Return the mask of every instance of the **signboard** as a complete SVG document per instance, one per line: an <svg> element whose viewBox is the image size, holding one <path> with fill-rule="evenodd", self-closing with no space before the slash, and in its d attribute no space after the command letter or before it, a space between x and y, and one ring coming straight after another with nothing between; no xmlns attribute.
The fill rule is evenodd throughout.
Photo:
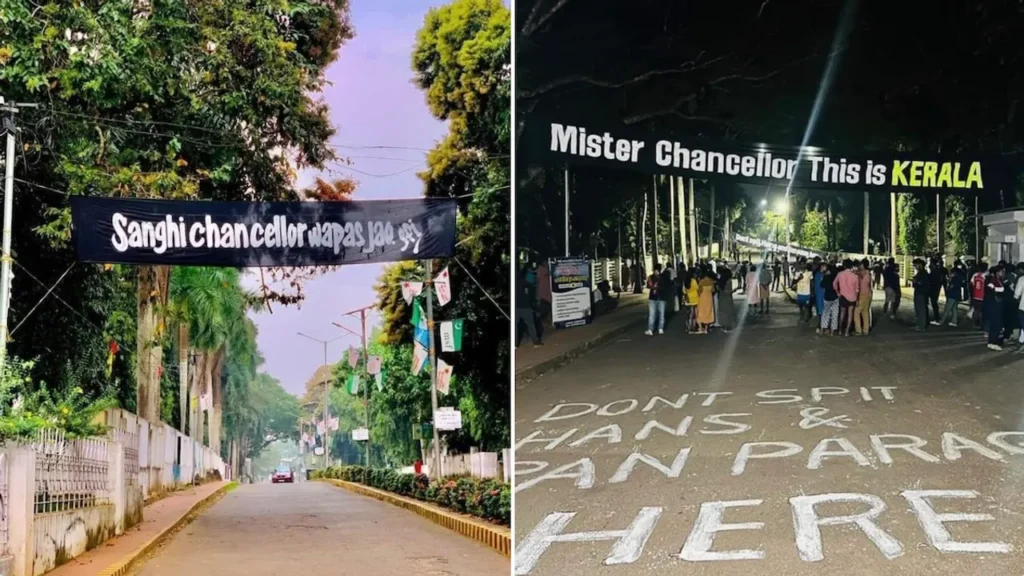
<svg viewBox="0 0 1024 576"><path fill-rule="evenodd" d="M585 258L558 258L550 260L552 301L552 320L555 328L565 328L583 325L590 323L592 319L591 304L591 268L589 260Z"/></svg>
<svg viewBox="0 0 1024 576"><path fill-rule="evenodd" d="M608 127L563 118L527 126L522 149L532 156L531 161L561 166L567 163L605 168L618 168L654 174L669 174L713 180L717 179L768 185L792 182L794 187L888 193L892 191L911 192L997 193L1002 188L1011 187L1017 168L1002 156L948 156L928 152L904 153L864 151L852 154L810 146L799 147L714 141L667 131L652 131L639 126Z"/></svg>
<svg viewBox="0 0 1024 576"><path fill-rule="evenodd" d="M461 318L455 320L442 322L440 326L441 348L443 352L456 352L461 351L462 345L463 326L464 322Z"/></svg>
<svg viewBox="0 0 1024 576"><path fill-rule="evenodd" d="M73 237L79 262L241 267L338 265L438 258L454 256L456 228L456 201L452 199L416 199L334 202L232 202L176 201L106 198L76 196L71 198Z"/></svg>
<svg viewBox="0 0 1024 576"><path fill-rule="evenodd" d="M318 456L322 456L324 453L324 448L319 446L314 449L314 455Z"/></svg>
<svg viewBox="0 0 1024 576"><path fill-rule="evenodd" d="M352 429L352 437L354 441L369 441L369 432L367 428L361 428Z"/></svg>
<svg viewBox="0 0 1024 576"><path fill-rule="evenodd" d="M461 429L462 425L462 416L460 411L449 408L439 408L434 414L435 425L439 431L451 431Z"/></svg>
<svg viewBox="0 0 1024 576"><path fill-rule="evenodd" d="M742 244L765 249L770 252L783 253L787 253L808 258L813 258L822 255L814 251L796 246L787 246L760 239L738 234L734 235L736 241Z"/></svg>

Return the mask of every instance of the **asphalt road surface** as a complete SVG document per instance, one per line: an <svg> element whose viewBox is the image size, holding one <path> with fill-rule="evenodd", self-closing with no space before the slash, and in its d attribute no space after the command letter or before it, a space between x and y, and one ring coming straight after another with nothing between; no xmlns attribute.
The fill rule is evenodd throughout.
<svg viewBox="0 0 1024 576"><path fill-rule="evenodd" d="M241 486L202 513L136 573L145 576L194 576L371 575L426 575L431 576L508 575L509 560L484 546L432 523L408 511L319 482L300 482L293 484L258 484Z"/></svg>
<svg viewBox="0 0 1024 576"><path fill-rule="evenodd" d="M598 576L684 574L855 575L1024 574L1024 353L988 351L982 335L969 328L934 328L917 335L908 326L875 316L878 325L868 337L816 337L813 328L797 327L796 308L776 296L771 314L730 334L687 336L679 322L667 327L665 336L644 337L642 327L516 389L516 573L540 576L584 574Z"/></svg>

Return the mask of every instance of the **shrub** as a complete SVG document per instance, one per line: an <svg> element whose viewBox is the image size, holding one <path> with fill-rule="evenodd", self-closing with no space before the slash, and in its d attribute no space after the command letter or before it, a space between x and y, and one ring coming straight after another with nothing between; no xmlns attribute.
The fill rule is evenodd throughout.
<svg viewBox="0 0 1024 576"><path fill-rule="evenodd" d="M425 474L404 473L387 469L372 469L361 466L336 466L314 472L311 476L316 479L334 479L357 483L415 499L430 502L451 510L490 520L503 525L509 525L511 516L511 490L509 485L493 479L480 479L467 476L451 477L432 482Z"/></svg>

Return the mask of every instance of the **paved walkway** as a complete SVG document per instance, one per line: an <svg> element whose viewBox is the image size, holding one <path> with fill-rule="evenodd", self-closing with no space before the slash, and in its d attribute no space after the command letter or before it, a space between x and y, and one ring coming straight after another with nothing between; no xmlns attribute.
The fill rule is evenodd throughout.
<svg viewBox="0 0 1024 576"><path fill-rule="evenodd" d="M823 337L797 322L796 308L775 294L769 317L747 318L732 334L686 335L682 325L669 325L664 336L625 335L590 351L584 358L541 376L516 393L516 574L538 576L590 573L615 576L763 574L767 576L844 575L1021 574L1024 563L1024 390L1024 354L988 351L982 335L964 322L960 328L930 327L927 333L915 333L903 318L896 323L882 317L876 301L876 330L862 338Z"/></svg>
<svg viewBox="0 0 1024 576"><path fill-rule="evenodd" d="M140 576L208 576L305 575L355 576L376 575L481 576L510 574L510 560L482 544L433 523L407 510L321 482L300 482L293 484L255 484L240 486L207 510L134 573Z"/></svg>
<svg viewBox="0 0 1024 576"><path fill-rule="evenodd" d="M145 507L142 523L130 529L123 535L107 541L96 548L47 573L47 576L92 576L128 555L171 526L188 513L195 504L223 487L228 482L212 482L198 487L176 492Z"/></svg>
<svg viewBox="0 0 1024 576"><path fill-rule="evenodd" d="M534 347L525 336L522 344L515 352L515 364L517 384L536 377L543 373L556 367L587 349L619 334L646 318L646 309L637 308L648 300L646 292L642 294L621 294L617 308L609 313L596 317L591 324L557 331L549 325L545 327L542 346Z"/></svg>

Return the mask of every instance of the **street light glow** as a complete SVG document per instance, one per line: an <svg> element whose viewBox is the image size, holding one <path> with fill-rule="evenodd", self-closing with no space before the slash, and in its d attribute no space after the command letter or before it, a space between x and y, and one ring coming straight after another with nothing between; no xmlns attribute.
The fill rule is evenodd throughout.
<svg viewBox="0 0 1024 576"><path fill-rule="evenodd" d="M766 206L767 204L767 199L762 199L760 202L760 204L762 208Z"/></svg>
<svg viewBox="0 0 1024 576"><path fill-rule="evenodd" d="M776 205L776 211L780 214L787 214L789 209L789 205L788 200L784 199L780 199Z"/></svg>

